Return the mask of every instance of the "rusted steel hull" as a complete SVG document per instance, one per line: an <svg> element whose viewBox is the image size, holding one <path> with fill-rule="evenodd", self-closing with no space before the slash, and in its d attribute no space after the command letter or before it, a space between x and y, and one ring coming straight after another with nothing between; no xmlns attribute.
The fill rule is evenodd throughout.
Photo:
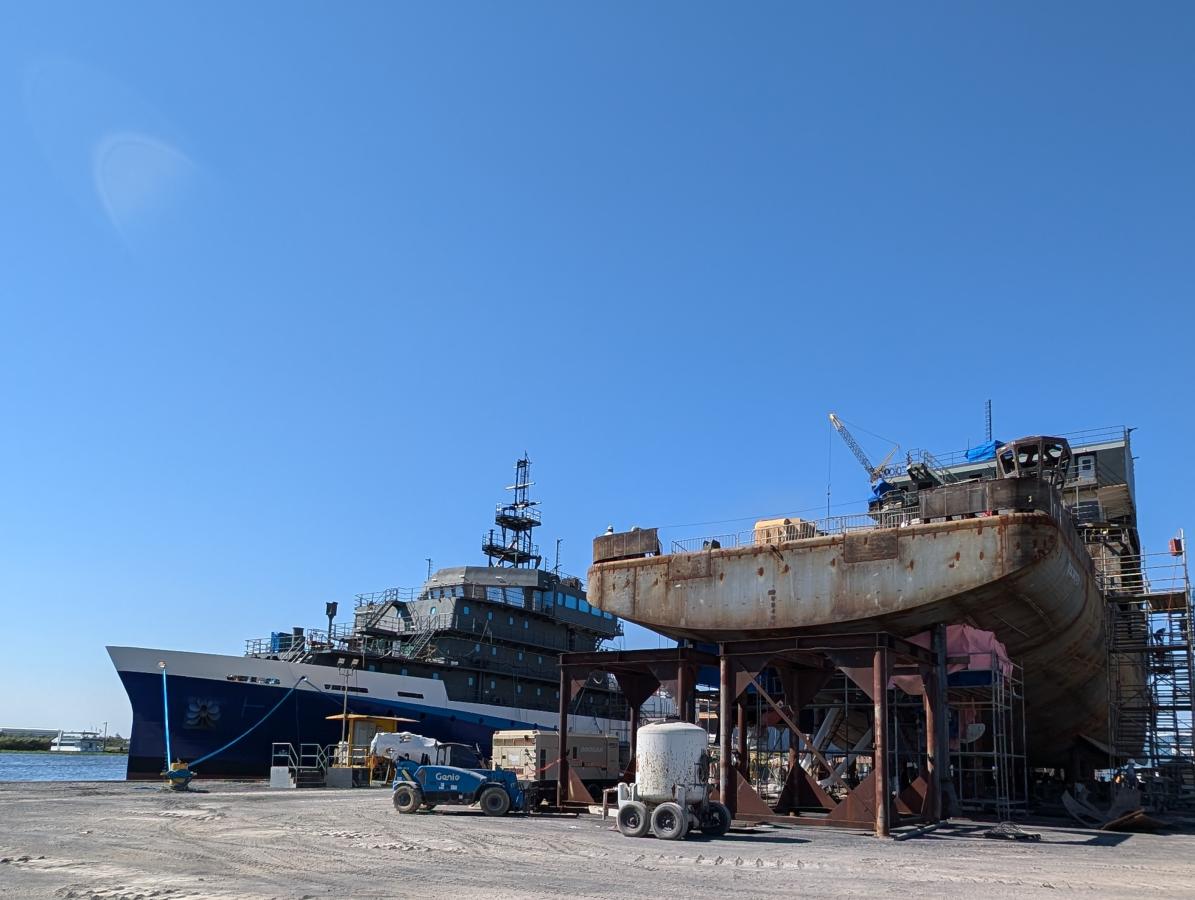
<svg viewBox="0 0 1195 900"><path fill-rule="evenodd" d="M1078 734L1105 741L1108 729L1107 676L1103 599L1096 583L1090 558L1074 532L1043 512L1027 512L812 538L773 545L740 547L595 564L589 571L588 601L601 609L674 637L710 641L757 638L804 630L883 630L909 636L937 623L966 623L994 632L1024 669L1029 752L1035 764L1065 764Z"/></svg>

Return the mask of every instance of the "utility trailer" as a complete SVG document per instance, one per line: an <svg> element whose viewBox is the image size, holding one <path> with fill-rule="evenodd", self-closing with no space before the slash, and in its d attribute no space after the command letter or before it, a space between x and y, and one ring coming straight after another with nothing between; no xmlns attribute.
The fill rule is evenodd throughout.
<svg viewBox="0 0 1195 900"><path fill-rule="evenodd" d="M528 809L534 809L542 803L555 804L558 778L559 736L557 732L528 729L496 731L493 736L493 767L515 772L527 798ZM621 763L618 736L601 734L578 734L570 732L567 741L570 772L576 774L595 801L600 800L602 791L617 785L624 767Z"/></svg>

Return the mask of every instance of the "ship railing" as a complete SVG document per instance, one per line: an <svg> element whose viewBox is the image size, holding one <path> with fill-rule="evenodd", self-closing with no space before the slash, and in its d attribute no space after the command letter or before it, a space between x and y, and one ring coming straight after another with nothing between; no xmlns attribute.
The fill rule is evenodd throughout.
<svg viewBox="0 0 1195 900"><path fill-rule="evenodd" d="M498 503L495 508L495 514L496 518L505 516L514 519L519 519L536 522L537 524L542 522L542 515L540 510L534 506L527 505L520 508L514 504L504 504Z"/></svg>
<svg viewBox="0 0 1195 900"><path fill-rule="evenodd" d="M1065 438L1071 447L1072 451L1077 452L1083 448L1126 440L1128 432L1125 426L1107 426L1062 433L1056 436ZM949 467L980 464L993 461L969 461L966 456L967 449L932 453L932 455L942 466ZM915 459L920 459L922 450L919 448L909 451ZM903 474L903 467L891 467L900 471L893 474Z"/></svg>
<svg viewBox="0 0 1195 900"><path fill-rule="evenodd" d="M764 546L794 540L875 530L904 527L922 522L916 509L870 514L851 514L818 519L796 519L745 531L675 540L671 544L673 553L691 553L706 550L740 547Z"/></svg>
<svg viewBox="0 0 1195 900"><path fill-rule="evenodd" d="M411 588L393 587L381 591L360 593L355 596L355 606L359 607L394 602L407 602L417 600L422 592L422 588Z"/></svg>
<svg viewBox="0 0 1195 900"><path fill-rule="evenodd" d="M306 628L301 635L286 633L281 634L277 637L250 639L245 640L245 655L263 658L272 658L287 661L296 661L302 659L312 652L332 649L335 644L345 642L352 634L352 625L335 626L330 639L328 630L317 628Z"/></svg>

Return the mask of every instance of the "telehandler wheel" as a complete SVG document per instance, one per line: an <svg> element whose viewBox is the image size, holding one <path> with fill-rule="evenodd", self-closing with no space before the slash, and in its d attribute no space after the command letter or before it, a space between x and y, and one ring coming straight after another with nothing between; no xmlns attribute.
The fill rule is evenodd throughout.
<svg viewBox="0 0 1195 900"><path fill-rule="evenodd" d="M731 827L732 820L729 810L725 805L718 802L709 802L708 807L708 815L701 825L700 829L704 834L716 837L724 836Z"/></svg>
<svg viewBox="0 0 1195 900"><path fill-rule="evenodd" d="M421 789L417 785L409 784L400 784L393 791L393 802L397 811L404 814L415 812L423 803L423 797Z"/></svg>
<svg viewBox="0 0 1195 900"><path fill-rule="evenodd" d="M502 787L492 786L483 791L479 800L480 805L485 815L497 817L503 816L508 812L510 805L510 798L507 792Z"/></svg>
<svg viewBox="0 0 1195 900"><path fill-rule="evenodd" d="M651 821L651 829L657 838L665 840L678 840L683 839L687 830L688 815L679 805L673 802L666 802L656 807L652 814Z"/></svg>
<svg viewBox="0 0 1195 900"><path fill-rule="evenodd" d="M617 825L620 832L627 837L644 837L650 829L650 820L645 803L633 801L625 804L619 808L617 816Z"/></svg>

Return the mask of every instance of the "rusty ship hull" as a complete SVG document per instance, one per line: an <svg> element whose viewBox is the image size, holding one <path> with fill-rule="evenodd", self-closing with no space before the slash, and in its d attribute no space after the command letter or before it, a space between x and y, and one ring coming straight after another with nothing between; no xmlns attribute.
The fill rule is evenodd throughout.
<svg viewBox="0 0 1195 900"><path fill-rule="evenodd" d="M1105 741L1108 728L1104 599L1098 587L1092 560L1070 522L1040 509L751 545L595 563L589 573L589 600L606 611L673 637L710 642L823 630L886 630L906 637L939 623L966 623L994 632L1023 666L1031 760L1038 765L1065 765L1078 736Z"/></svg>

